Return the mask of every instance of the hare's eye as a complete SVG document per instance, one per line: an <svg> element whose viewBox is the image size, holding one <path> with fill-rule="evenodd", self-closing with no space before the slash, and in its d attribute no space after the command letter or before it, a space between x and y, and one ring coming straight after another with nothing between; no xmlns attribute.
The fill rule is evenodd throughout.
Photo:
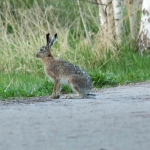
<svg viewBox="0 0 150 150"><path fill-rule="evenodd" d="M43 49L40 49L41 52Z"/></svg>

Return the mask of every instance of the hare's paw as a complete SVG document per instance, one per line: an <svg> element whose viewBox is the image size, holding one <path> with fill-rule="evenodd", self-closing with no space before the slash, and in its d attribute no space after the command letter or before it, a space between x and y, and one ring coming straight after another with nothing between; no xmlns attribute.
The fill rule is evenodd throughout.
<svg viewBox="0 0 150 150"><path fill-rule="evenodd" d="M53 99L59 99L60 95L51 95L50 98Z"/></svg>
<svg viewBox="0 0 150 150"><path fill-rule="evenodd" d="M71 95L67 95L63 98L66 99L72 99L72 96Z"/></svg>
<svg viewBox="0 0 150 150"><path fill-rule="evenodd" d="M69 94L71 95L67 95L62 99L82 99L84 97L81 97L75 94Z"/></svg>

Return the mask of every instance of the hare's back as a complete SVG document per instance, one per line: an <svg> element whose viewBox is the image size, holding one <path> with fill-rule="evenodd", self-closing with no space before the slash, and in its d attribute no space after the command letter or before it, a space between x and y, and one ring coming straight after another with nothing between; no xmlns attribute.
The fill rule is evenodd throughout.
<svg viewBox="0 0 150 150"><path fill-rule="evenodd" d="M59 64L61 65L59 65L60 71L61 71L63 75L70 76L80 76L85 78L89 78L90 77L84 70L77 66L68 62L64 61L61 60Z"/></svg>

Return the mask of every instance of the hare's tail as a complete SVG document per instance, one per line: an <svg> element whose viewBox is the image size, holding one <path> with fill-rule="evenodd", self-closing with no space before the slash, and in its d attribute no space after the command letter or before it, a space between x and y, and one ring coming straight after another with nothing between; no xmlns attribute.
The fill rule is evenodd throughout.
<svg viewBox="0 0 150 150"><path fill-rule="evenodd" d="M87 94L87 96L97 96L94 94Z"/></svg>
<svg viewBox="0 0 150 150"><path fill-rule="evenodd" d="M89 98L96 99L96 95L94 94L87 94L87 97L85 98Z"/></svg>

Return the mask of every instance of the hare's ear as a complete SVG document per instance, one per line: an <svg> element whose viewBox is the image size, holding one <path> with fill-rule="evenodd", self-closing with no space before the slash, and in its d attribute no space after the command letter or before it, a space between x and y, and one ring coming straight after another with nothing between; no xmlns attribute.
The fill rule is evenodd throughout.
<svg viewBox="0 0 150 150"><path fill-rule="evenodd" d="M45 44L49 45L50 43L50 34L48 34L50 33L46 34L46 41L47 43Z"/></svg>
<svg viewBox="0 0 150 150"><path fill-rule="evenodd" d="M54 43L57 37L57 32L51 39L49 44L51 47Z"/></svg>

